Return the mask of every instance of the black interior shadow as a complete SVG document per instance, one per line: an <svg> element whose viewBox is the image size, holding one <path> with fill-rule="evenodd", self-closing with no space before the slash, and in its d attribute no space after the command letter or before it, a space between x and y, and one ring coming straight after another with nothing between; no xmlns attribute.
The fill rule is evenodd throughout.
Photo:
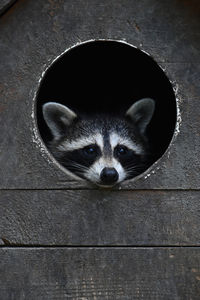
<svg viewBox="0 0 200 300"><path fill-rule="evenodd" d="M94 41L81 44L69 50L53 63L44 76L37 95L37 118L38 126L41 136L45 143L52 137L42 117L42 105L47 102L52 101L58 102L66 105L78 113L93 113L100 112L117 113L119 112L123 114L134 102L142 98L147 97L153 98L156 103L156 109L152 120L148 128L148 136L152 145L156 161L164 153L170 142L174 132L176 121L176 101L172 86L169 80L163 71L151 57L143 52L125 43L114 41Z"/></svg>

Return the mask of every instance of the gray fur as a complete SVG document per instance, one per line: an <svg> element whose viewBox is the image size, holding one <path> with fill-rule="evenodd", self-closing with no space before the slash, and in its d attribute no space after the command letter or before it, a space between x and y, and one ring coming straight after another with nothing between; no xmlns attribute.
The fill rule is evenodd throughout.
<svg viewBox="0 0 200 300"><path fill-rule="evenodd" d="M43 115L46 122L52 133L54 138L59 138L62 134L64 128L68 127L77 116L74 112L67 107L58 103L54 102L49 102L43 105Z"/></svg>
<svg viewBox="0 0 200 300"><path fill-rule="evenodd" d="M126 113L126 115L130 117L132 120L137 126L142 134L144 134L146 130L146 128L150 121L153 115L155 108L155 101L149 98L145 98L138 101L131 106Z"/></svg>

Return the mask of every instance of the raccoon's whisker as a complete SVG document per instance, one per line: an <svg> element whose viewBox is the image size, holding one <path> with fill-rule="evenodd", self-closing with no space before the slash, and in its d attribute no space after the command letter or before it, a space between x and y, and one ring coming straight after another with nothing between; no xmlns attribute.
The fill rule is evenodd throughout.
<svg viewBox="0 0 200 300"><path fill-rule="evenodd" d="M135 166L127 168L126 169L127 174L130 175L133 173L139 174L146 169L146 165L139 165Z"/></svg>
<svg viewBox="0 0 200 300"><path fill-rule="evenodd" d="M71 163L73 164L70 164L70 167L72 167L77 170L82 171L80 172L86 171L89 169L87 168L86 167L81 165L75 164Z"/></svg>
<svg viewBox="0 0 200 300"><path fill-rule="evenodd" d="M128 172L129 174L135 172L137 173L138 171L140 173L144 171L146 169L144 168L135 168L127 170L127 174Z"/></svg>
<svg viewBox="0 0 200 300"><path fill-rule="evenodd" d="M72 165L82 169L89 169L87 167L72 160L70 161L69 161Z"/></svg>
<svg viewBox="0 0 200 300"><path fill-rule="evenodd" d="M127 169L132 168L138 168L145 167L148 165L145 163L140 163L138 164L132 163L128 164L126 166Z"/></svg>
<svg viewBox="0 0 200 300"><path fill-rule="evenodd" d="M147 166L146 164L141 164L139 165L132 165L128 166L127 170L128 169L139 169L143 168Z"/></svg>
<svg viewBox="0 0 200 300"><path fill-rule="evenodd" d="M136 163L132 161L132 162L126 164L126 166L141 166L146 165L146 162L138 162Z"/></svg>
<svg viewBox="0 0 200 300"><path fill-rule="evenodd" d="M85 166L74 161L75 160L66 159L68 160L62 159L64 160L60 160L58 161L62 164L66 166L64 167L70 168L68 167L73 168L77 171L80 170L78 171L84 172L82 171L87 171L88 169L89 168Z"/></svg>

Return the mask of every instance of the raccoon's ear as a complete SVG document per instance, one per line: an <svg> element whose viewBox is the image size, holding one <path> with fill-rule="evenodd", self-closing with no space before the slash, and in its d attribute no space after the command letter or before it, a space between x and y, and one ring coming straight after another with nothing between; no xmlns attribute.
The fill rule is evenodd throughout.
<svg viewBox="0 0 200 300"><path fill-rule="evenodd" d="M139 129L142 134L144 134L147 126L151 120L152 117L155 109L155 103L153 99L147 98L145 98L140 100L135 103L127 110L126 115L127 116L134 122Z"/></svg>
<svg viewBox="0 0 200 300"><path fill-rule="evenodd" d="M65 131L66 129L72 122L77 116L74 112L67 107L58 103L54 102L49 102L44 104L42 108L44 120L45 120L53 135L55 139L56 138L60 137Z"/></svg>

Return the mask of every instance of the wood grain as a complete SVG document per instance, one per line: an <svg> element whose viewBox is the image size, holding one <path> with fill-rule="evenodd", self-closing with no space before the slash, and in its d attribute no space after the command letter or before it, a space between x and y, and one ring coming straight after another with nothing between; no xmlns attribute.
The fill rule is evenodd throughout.
<svg viewBox="0 0 200 300"><path fill-rule="evenodd" d="M36 300L44 300L42 299L55 300L69 299L78 300L131 300L135 299L162 300L199 300L200 288L200 248L182 248L178 249L168 248L158 248L154 249L134 248L124 249L120 248L110 249L103 248L99 249L95 248L74 249L70 248L42 248L36 249L32 248L24 249L26 248L16 249L5 248L0 250L0 294L2 299L6 300L15 299L20 300L25 299Z"/></svg>
<svg viewBox="0 0 200 300"><path fill-rule="evenodd" d="M0 237L3 245L9 245L88 245L92 246L99 245L111 245L122 246L145 245L149 246L170 245L200 245L200 234L199 230L200 224L199 195L198 191L179 192L173 191L123 191L119 192L97 191L85 191L0 191Z"/></svg>

